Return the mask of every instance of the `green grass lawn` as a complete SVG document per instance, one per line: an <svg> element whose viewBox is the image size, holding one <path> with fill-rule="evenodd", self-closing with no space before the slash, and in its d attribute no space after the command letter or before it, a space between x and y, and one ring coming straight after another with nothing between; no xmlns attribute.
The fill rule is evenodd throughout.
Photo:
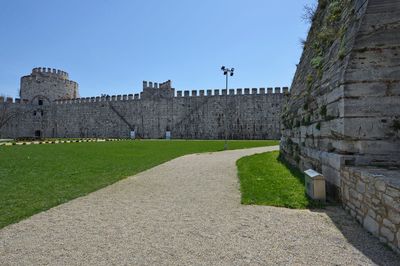
<svg viewBox="0 0 400 266"><path fill-rule="evenodd" d="M238 171L242 196L242 204L268 205L272 206L292 208L298 208L318 207L322 206L305 196L305 191L303 175L300 171L289 167L284 163L279 160L279 151L275 152L271 152L249 156L242 158L237 161Z"/></svg>
<svg viewBox="0 0 400 266"><path fill-rule="evenodd" d="M124 178L155 166L172 159L186 154L203 152L218 151L223 150L224 141L119 141L117 142L30 145L24 146L0 147L0 228L23 219L39 212L102 188ZM267 141L229 141L229 149L235 149L277 145L277 141Z"/></svg>

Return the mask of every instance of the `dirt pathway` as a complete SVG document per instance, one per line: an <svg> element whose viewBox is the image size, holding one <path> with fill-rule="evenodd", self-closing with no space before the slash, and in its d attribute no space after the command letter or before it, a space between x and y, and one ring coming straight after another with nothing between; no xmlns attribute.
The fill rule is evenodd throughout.
<svg viewBox="0 0 400 266"><path fill-rule="evenodd" d="M160 265L237 265L260 264L264 265L287 264L327 265L332 264L361 265L379 263L393 265L400 262L400 258L367 233L337 206L321 211L297 210L269 207L241 205L235 162L239 157L278 149L275 147L259 148L184 156L163 164L81 198L76 199L0 230L0 265L89 265Z"/></svg>

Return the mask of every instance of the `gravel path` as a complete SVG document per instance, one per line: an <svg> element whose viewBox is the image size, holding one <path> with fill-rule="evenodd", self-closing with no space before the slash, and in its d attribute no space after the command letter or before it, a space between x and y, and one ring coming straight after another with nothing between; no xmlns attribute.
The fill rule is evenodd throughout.
<svg viewBox="0 0 400 266"><path fill-rule="evenodd" d="M379 264L394 265L400 262L400 258L363 230L337 206L320 211L298 210L258 206L241 206L235 162L239 158L251 154L274 150L279 147L265 147L259 148L183 156L93 193L33 216L28 219L0 230L0 265L108 265L112 264L139 265L196 265L301 264L314 265L339 264L354 265Z"/></svg>

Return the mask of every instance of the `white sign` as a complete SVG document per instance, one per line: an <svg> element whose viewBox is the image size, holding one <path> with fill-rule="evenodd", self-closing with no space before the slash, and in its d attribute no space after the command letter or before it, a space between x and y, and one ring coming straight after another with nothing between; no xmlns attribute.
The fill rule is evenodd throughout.
<svg viewBox="0 0 400 266"><path fill-rule="evenodd" d="M171 140L171 132L170 131L166 131L165 138L169 140L170 138Z"/></svg>
<svg viewBox="0 0 400 266"><path fill-rule="evenodd" d="M135 131L130 131L130 137L131 139L135 139Z"/></svg>

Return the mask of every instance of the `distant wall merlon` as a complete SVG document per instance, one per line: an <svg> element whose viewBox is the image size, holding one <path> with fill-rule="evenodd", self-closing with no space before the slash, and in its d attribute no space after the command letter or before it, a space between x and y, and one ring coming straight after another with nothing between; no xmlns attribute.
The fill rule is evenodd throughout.
<svg viewBox="0 0 400 266"><path fill-rule="evenodd" d="M36 67L32 69L32 74L41 73L51 74L59 76L65 78L69 79L69 74L66 72L58 69L45 67Z"/></svg>
<svg viewBox="0 0 400 266"><path fill-rule="evenodd" d="M172 88L172 84L171 80L166 80L168 81L159 84L159 88L162 89L170 89Z"/></svg>

